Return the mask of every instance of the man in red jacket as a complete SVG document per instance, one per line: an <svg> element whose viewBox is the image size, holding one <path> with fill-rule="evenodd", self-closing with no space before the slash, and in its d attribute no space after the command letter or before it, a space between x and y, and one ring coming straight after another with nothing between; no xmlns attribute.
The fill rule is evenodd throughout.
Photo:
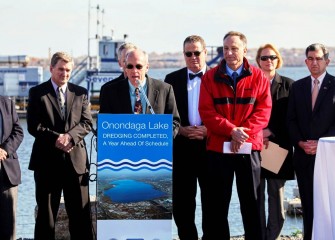
<svg viewBox="0 0 335 240"><path fill-rule="evenodd" d="M269 82L260 69L250 65L245 57L247 52L247 39L243 33L232 31L226 34L223 39L223 48L224 58L217 66L206 72L202 79L199 103L199 112L202 120L207 128L207 158L208 184L208 201L214 203L203 213L214 220L205 226L203 240L214 240L219 236L225 240L230 240L228 214L234 177L236 174L236 182L245 234L245 240L254 240L261 239L261 226L260 221L258 195L260 180L261 160L260 153L263 143L263 135L262 131L267 125L270 117L272 104ZM240 153L241 148L246 146L251 143L249 152ZM223 148L224 144L230 147Z"/></svg>

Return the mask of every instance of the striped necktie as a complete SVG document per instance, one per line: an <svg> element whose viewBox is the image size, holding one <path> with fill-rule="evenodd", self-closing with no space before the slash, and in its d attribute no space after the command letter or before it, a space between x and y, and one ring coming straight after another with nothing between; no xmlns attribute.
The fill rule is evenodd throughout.
<svg viewBox="0 0 335 240"><path fill-rule="evenodd" d="M66 113L65 98L64 93L62 88L58 87L57 90L57 94L58 102L61 112L63 121L65 118Z"/></svg>

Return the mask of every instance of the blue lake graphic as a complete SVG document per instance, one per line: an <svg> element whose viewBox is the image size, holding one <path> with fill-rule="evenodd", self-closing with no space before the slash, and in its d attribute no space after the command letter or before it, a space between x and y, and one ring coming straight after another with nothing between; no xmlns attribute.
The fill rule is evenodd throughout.
<svg viewBox="0 0 335 240"><path fill-rule="evenodd" d="M118 203L123 203L138 202L147 200L151 200L157 198L162 197L167 194L158 190L154 189L152 185L145 183L133 180L118 180L111 183L114 187L104 191L105 196L108 196L113 202Z"/></svg>

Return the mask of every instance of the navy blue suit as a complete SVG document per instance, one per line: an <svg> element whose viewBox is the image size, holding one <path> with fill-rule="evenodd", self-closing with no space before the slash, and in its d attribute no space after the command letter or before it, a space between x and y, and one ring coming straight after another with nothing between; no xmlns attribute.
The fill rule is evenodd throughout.
<svg viewBox="0 0 335 240"><path fill-rule="evenodd" d="M315 155L308 155L298 144L299 141L313 140L317 140L322 137L335 136L335 77L327 73L326 74L320 87L319 93L313 111L312 110L311 90L312 81L310 76L304 78L297 81L292 84L292 88L289 99L288 112L288 124L291 142L294 146L293 163L296 174L303 209L304 221L304 239L311 239L313 223L313 180L315 159Z"/></svg>

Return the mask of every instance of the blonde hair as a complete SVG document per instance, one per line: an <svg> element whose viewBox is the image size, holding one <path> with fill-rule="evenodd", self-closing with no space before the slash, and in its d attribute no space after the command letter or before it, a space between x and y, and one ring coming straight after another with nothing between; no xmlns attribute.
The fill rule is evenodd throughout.
<svg viewBox="0 0 335 240"><path fill-rule="evenodd" d="M54 53L51 59L51 66L54 67L56 66L59 60L61 60L67 63L72 62L70 63L74 64L73 59L71 55L65 52L57 52L55 53Z"/></svg>
<svg viewBox="0 0 335 240"><path fill-rule="evenodd" d="M195 35L191 35L187 37L186 38L183 43L183 48L185 51L185 45L188 43L193 43L200 42L200 45L201 43L203 49L206 49L206 44L204 40L201 36Z"/></svg>
<svg viewBox="0 0 335 240"><path fill-rule="evenodd" d="M278 50L273 44L268 43L263 45L258 48L256 57L256 61L259 67L260 67L260 61L261 53L264 49L268 48L273 50L276 54L276 55L278 58L276 69L277 69L281 68L283 64L283 60L279 51Z"/></svg>

